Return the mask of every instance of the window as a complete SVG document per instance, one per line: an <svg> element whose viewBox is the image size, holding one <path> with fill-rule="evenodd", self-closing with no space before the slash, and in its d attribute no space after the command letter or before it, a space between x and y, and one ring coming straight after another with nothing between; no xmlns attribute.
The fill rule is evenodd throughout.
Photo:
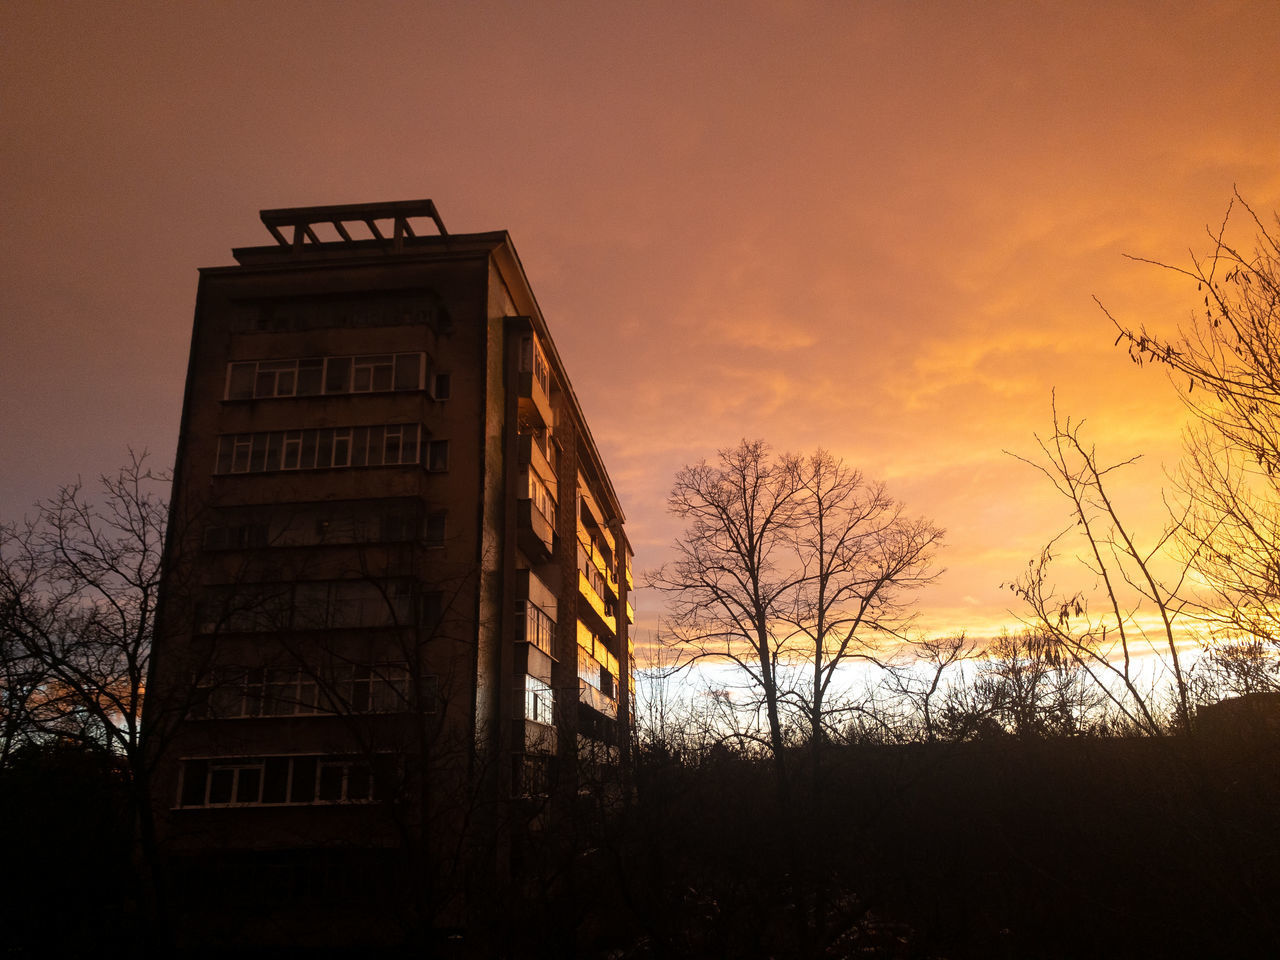
<svg viewBox="0 0 1280 960"><path fill-rule="evenodd" d="M325 589L327 594L327 608L323 626L329 628L348 628L410 625L412 621L411 585L405 581L379 582L353 580L314 585Z"/></svg>
<svg viewBox="0 0 1280 960"><path fill-rule="evenodd" d="M391 355L354 357L352 392L382 392L391 390L394 382L394 370L395 358Z"/></svg>
<svg viewBox="0 0 1280 960"><path fill-rule="evenodd" d="M397 580L334 580L218 587L208 588L197 612L199 631L205 634L243 632L271 632L285 630L311 630L413 626L413 583Z"/></svg>
<svg viewBox="0 0 1280 960"><path fill-rule="evenodd" d="M337 394L351 392L351 373L352 357L341 357L328 359L325 364L324 394Z"/></svg>
<svg viewBox="0 0 1280 960"><path fill-rule="evenodd" d="M372 798L371 772L368 765L357 761L341 760L327 760L319 762L316 791L316 801L320 803L332 803L366 801Z"/></svg>
<svg viewBox="0 0 1280 960"><path fill-rule="evenodd" d="M555 524L555 503L547 487L540 477L530 468L528 472L528 484L530 496L536 509L554 528Z"/></svg>
<svg viewBox="0 0 1280 960"><path fill-rule="evenodd" d="M419 689L420 697L419 710L425 714L435 714L439 708L440 702L439 677L432 675L421 676Z"/></svg>
<svg viewBox="0 0 1280 960"><path fill-rule="evenodd" d="M304 804L364 803L376 799L379 786L390 792L395 781L395 759L389 755L376 755L371 764L363 758L324 756L186 759L181 766L178 806L185 808Z"/></svg>
<svg viewBox="0 0 1280 960"><path fill-rule="evenodd" d="M417 445L419 428L417 424L388 425L382 438L383 446L381 461L387 464L418 463Z"/></svg>
<svg viewBox="0 0 1280 960"><path fill-rule="evenodd" d="M530 601L518 601L524 605L524 640L551 656L555 621L547 613Z"/></svg>
<svg viewBox="0 0 1280 960"><path fill-rule="evenodd" d="M206 634L229 632L262 632L282 629L289 625L291 604L291 589L289 584L247 584L237 588L223 587L208 587L197 607L196 614L199 632Z"/></svg>
<svg viewBox="0 0 1280 960"><path fill-rule="evenodd" d="M262 361L257 364L254 392L254 397L294 396L296 389L297 361Z"/></svg>
<svg viewBox="0 0 1280 960"><path fill-rule="evenodd" d="M325 544L334 545L411 541L419 539L421 526L421 506L415 503L402 501L390 504L366 502L279 505L274 511L275 516L269 543L264 537L251 545L291 547Z"/></svg>
<svg viewBox="0 0 1280 960"><path fill-rule="evenodd" d="M447 373L435 373L432 379L432 387L431 392L433 399L442 401L449 398L451 391L451 376Z"/></svg>
<svg viewBox="0 0 1280 960"><path fill-rule="evenodd" d="M257 364L253 362L247 363L233 363L229 365L227 379L227 399L253 399L255 385Z"/></svg>
<svg viewBox="0 0 1280 960"><path fill-rule="evenodd" d="M295 430L245 434L220 435L215 470L216 475L335 468L415 464L419 462L421 425L414 423L369 426ZM428 469L447 469L447 440L430 443L432 457L442 457L443 466ZM434 450L437 443L446 444L439 454Z"/></svg>
<svg viewBox="0 0 1280 960"><path fill-rule="evenodd" d="M231 400L310 396L368 392L413 391L424 389L426 358L423 352L366 356L243 361L228 364L225 398Z"/></svg>
<svg viewBox="0 0 1280 960"><path fill-rule="evenodd" d="M396 512L386 513L379 518L379 539L384 542L410 541L417 539L421 528L421 518L416 512L410 509Z"/></svg>
<svg viewBox="0 0 1280 960"><path fill-rule="evenodd" d="M590 558L584 546L579 541L578 550L579 568L591 587L601 599L611 597L612 593L599 571Z"/></svg>
<svg viewBox="0 0 1280 960"><path fill-rule="evenodd" d="M296 396L315 396L321 394L323 385L324 373L324 359L318 359L298 360L297 388Z"/></svg>
<svg viewBox="0 0 1280 960"><path fill-rule="evenodd" d="M362 664L340 664L332 669L300 666L243 668L221 667L203 679L200 685L202 694L190 712L189 719L226 719L331 714L339 715L406 712L410 705L409 664L402 662Z"/></svg>
<svg viewBox="0 0 1280 960"><path fill-rule="evenodd" d="M396 354L394 360L394 381L393 388L398 391L413 390L418 390L422 382L422 369L424 365L424 356L420 354Z"/></svg>
<svg viewBox="0 0 1280 960"><path fill-rule="evenodd" d="M448 440L432 440L427 443L427 470L433 472L442 472L448 470Z"/></svg>
<svg viewBox="0 0 1280 960"><path fill-rule="evenodd" d="M578 676L580 680L587 683L594 688L599 689L601 684L602 665L590 653L580 647L578 651Z"/></svg>
<svg viewBox="0 0 1280 960"><path fill-rule="evenodd" d="M540 344L535 336L529 335L524 338L521 347L521 372L533 373L533 378L541 387L545 394L550 395L549 370L546 359Z"/></svg>
<svg viewBox="0 0 1280 960"><path fill-rule="evenodd" d="M443 547L446 539L447 511L439 510L427 514L424 542L427 547Z"/></svg>
<svg viewBox="0 0 1280 960"><path fill-rule="evenodd" d="M552 689L547 683L535 677L526 675L524 687L524 720L549 725L553 725L554 695Z"/></svg>
<svg viewBox="0 0 1280 960"><path fill-rule="evenodd" d="M248 761L238 763L209 765L205 804L211 806L238 804L261 803L261 798L264 764L260 761Z"/></svg>
<svg viewBox="0 0 1280 960"><path fill-rule="evenodd" d="M339 696L345 695L346 709L353 713L392 713L405 711L408 705L409 691L407 664L388 663L367 665L348 665L341 673L341 679L336 686Z"/></svg>
<svg viewBox="0 0 1280 960"><path fill-rule="evenodd" d="M307 715L322 712L322 703L319 684L311 672L302 668L268 668L264 674L263 701L263 716Z"/></svg>
<svg viewBox="0 0 1280 960"><path fill-rule="evenodd" d="M204 544L206 550L246 549L265 547L268 543L269 526L264 520L211 526L205 529Z"/></svg>
<svg viewBox="0 0 1280 960"><path fill-rule="evenodd" d="M521 426L521 433L531 436L531 445L540 451L551 467L553 476L556 469L556 446L552 438L552 432L550 428L531 424Z"/></svg>
<svg viewBox="0 0 1280 960"><path fill-rule="evenodd" d="M233 673L225 671L211 678L212 686L204 703L205 715L233 718L262 715L263 669L241 671Z"/></svg>
<svg viewBox="0 0 1280 960"><path fill-rule="evenodd" d="M421 595L419 603L420 625L428 631L434 631L441 626L444 616L444 599L442 591L426 591Z"/></svg>
<svg viewBox="0 0 1280 960"><path fill-rule="evenodd" d="M517 796L530 797L544 797L549 795L551 778L551 757L546 756L517 754L514 758L513 780Z"/></svg>

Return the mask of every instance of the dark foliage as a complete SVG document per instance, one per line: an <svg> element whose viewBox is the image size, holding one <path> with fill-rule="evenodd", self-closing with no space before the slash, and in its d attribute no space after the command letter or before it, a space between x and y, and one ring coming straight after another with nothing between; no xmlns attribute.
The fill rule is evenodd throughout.
<svg viewBox="0 0 1280 960"><path fill-rule="evenodd" d="M995 738L976 742L833 747L825 758L818 795L793 798L810 812L801 818L778 809L770 765L721 750L694 762L657 749L640 753L633 796L608 802L582 796L570 833L533 831L522 839L517 871L499 887L474 891L471 915L413 954L448 957L731 958L1209 957L1274 955L1280 932L1272 907L1280 893L1280 775L1276 731L1222 727L1193 738ZM79 746L51 744L21 751L0 775L6 869L1 894L7 956L46 955L52 941L63 955L108 955L140 940L130 870L130 834L120 773L110 756ZM390 898L401 881L394 862L351 850L344 865L266 861L170 868L184 888L228 897L215 937L241 946L267 930L285 902L318 904L315 942L276 944L282 955L335 956L338 944L321 934L341 932L344 956L358 942L367 956L408 956L386 923Z"/></svg>
<svg viewBox="0 0 1280 960"><path fill-rule="evenodd" d="M4 957L86 956L125 953L136 923L136 892L131 860L132 838L124 776L115 757L100 748L57 741L19 749L0 770L0 857L0 926Z"/></svg>
<svg viewBox="0 0 1280 960"><path fill-rule="evenodd" d="M747 759L684 769L661 760L642 771L630 884L647 889L647 925L624 957L1092 957L1274 955L1280 936L1271 906L1280 892L1280 838L1273 827L1280 807L1280 769L1273 758L1280 741L1273 733L1235 733L1203 738L993 740L973 743L850 747L832 751L814 814L798 821L770 808L769 772Z"/></svg>

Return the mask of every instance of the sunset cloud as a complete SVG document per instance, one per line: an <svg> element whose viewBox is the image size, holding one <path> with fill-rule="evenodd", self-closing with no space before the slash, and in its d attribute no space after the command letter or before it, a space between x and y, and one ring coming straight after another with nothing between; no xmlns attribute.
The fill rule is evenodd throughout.
<svg viewBox="0 0 1280 960"><path fill-rule="evenodd" d="M1126 253L1180 264L1220 220L1234 185L1264 214L1280 207L1280 122L1264 94L1280 86L1280 8L1264 4L882 4L748 3L729 19L716 7L673 3L528 5L477 3L453 7L261 5L80 7L30 4L8 11L9 53L0 64L9 134L2 143L6 348L0 355L0 519L10 519L61 482L111 469L130 442L172 459L198 267L228 262L230 247L265 241L256 213L264 207L432 196L453 232L510 229L623 502L640 568L659 565L677 529L664 504L675 471L745 437L765 437L779 450L829 449L888 482L892 493L948 529L944 577L923 599L921 622L937 629L993 630L1008 617L1003 583L1063 524L1063 508L1035 471L1004 453L1035 454L1034 433L1050 429L1050 396L1115 460L1145 454L1119 481L1142 529L1158 529L1165 472L1177 461L1184 410L1160 371L1132 366L1094 296L1123 321L1176 329L1195 305L1176 275L1124 259ZM656 626L660 599L640 594L641 631Z"/></svg>

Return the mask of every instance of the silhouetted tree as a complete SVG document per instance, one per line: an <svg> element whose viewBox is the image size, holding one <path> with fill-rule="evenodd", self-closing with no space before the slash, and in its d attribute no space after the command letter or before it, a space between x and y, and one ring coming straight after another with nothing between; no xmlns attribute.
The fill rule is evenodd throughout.
<svg viewBox="0 0 1280 960"><path fill-rule="evenodd" d="M857 658L879 663L878 647L885 638L903 639L912 615L908 594L933 580L932 559L943 532L924 519L907 517L902 507L888 496L883 484L866 481L861 473L822 450L797 462L799 497L789 543L800 575L777 615L786 632L783 648L788 656L805 665L809 680L801 680L788 694L799 706L814 751L828 736L828 722L849 712L830 700L840 667Z"/></svg>
<svg viewBox="0 0 1280 960"><path fill-rule="evenodd" d="M1087 682L1080 666L1054 636L1042 630L1026 630L1018 634L1002 633L988 647L974 684L984 713L992 717L1008 732L1021 737L1046 737L1075 735L1085 731L1105 698L1098 686Z"/></svg>
<svg viewBox="0 0 1280 960"><path fill-rule="evenodd" d="M37 505L34 518L0 526L0 646L5 656L6 745L17 739L30 743L74 742L116 757L127 785L128 813L136 827L146 865L155 866L155 837L149 800L150 756L141 720L144 691L151 654L167 507L164 492L169 477L149 471L145 454L135 455L114 475L102 476L96 496L91 497L78 481Z"/></svg>
<svg viewBox="0 0 1280 960"><path fill-rule="evenodd" d="M924 740L931 742L938 738L938 705L946 701L954 684L943 681L949 671L954 672L960 664L977 656L979 645L962 633L938 638L927 637L914 640L902 650L898 661L890 665L887 677L895 693L907 702L910 713L909 723L919 722Z"/></svg>
<svg viewBox="0 0 1280 960"><path fill-rule="evenodd" d="M821 449L809 457L773 456L764 441L743 441L737 447L720 451L715 462L687 466L677 474L669 503L673 513L687 522L685 532L675 543L677 558L653 574L650 582L669 596L669 639L690 658L732 662L746 675L748 695L740 705L749 715L764 715L780 796L788 795L785 710L793 709L815 751L828 735L828 720L849 715L846 708L829 700L840 667L855 658L875 659L879 639L900 636L911 617L905 594L932 580L931 561L943 533L927 521L908 517L883 488Z"/></svg>
<svg viewBox="0 0 1280 960"><path fill-rule="evenodd" d="M683 468L676 477L668 503L671 512L686 522L685 532L675 543L677 558L651 575L650 583L668 595L670 623L666 642L683 646L693 658L723 658L741 668L758 694L767 720L767 744L772 749L779 792L786 794L787 784L778 672L782 653L782 638L776 637L772 626L784 598L800 579L800 572L789 565L788 544L796 519L800 477L794 457L773 458L764 441L743 441L737 448L721 450L715 463L702 462Z"/></svg>
<svg viewBox="0 0 1280 960"><path fill-rule="evenodd" d="M1166 367L1194 418L1180 479L1187 514L1178 534L1185 556L1213 590L1208 598L1192 598L1196 610L1225 638L1255 637L1274 650L1280 648L1280 496L1280 243L1276 223L1265 222L1236 192L1218 229L1208 229L1209 253L1191 256L1187 267L1138 258L1195 283L1198 304L1190 325L1169 338L1122 323L1107 312L1136 364L1153 361ZM1237 209L1244 210L1244 228L1253 234L1251 249L1227 238Z"/></svg>
<svg viewBox="0 0 1280 960"><path fill-rule="evenodd" d="M1030 609L1028 624L1042 642L1052 644L1080 666L1130 724L1151 734L1163 729L1148 677L1142 676L1136 657L1155 652L1171 674L1177 723L1186 730L1191 722L1189 690L1175 624L1186 603L1180 596L1187 568L1182 566L1170 586L1157 575L1156 562L1181 525L1177 518L1147 546L1139 546L1130 527L1123 521L1107 488L1111 473L1136 461L1136 457L1108 465L1101 463L1094 447L1080 440L1081 424L1061 420L1054 405L1052 434L1038 440L1045 461L1018 458L1038 469L1070 504L1070 525L1043 548L1019 578L1007 585ZM1091 607L1089 595L1082 591L1060 591L1050 579L1055 558L1071 534L1079 535L1082 549L1077 561L1101 586L1100 610ZM1154 612L1155 628L1148 627L1140 613Z"/></svg>
<svg viewBox="0 0 1280 960"><path fill-rule="evenodd" d="M1255 636L1247 638L1213 643L1193 667L1191 682L1194 699L1200 704L1213 703L1229 697L1244 697L1252 694L1280 692L1280 663L1273 648Z"/></svg>
<svg viewBox="0 0 1280 960"><path fill-rule="evenodd" d="M126 956L136 952L137 917L136 888L132 880L132 832L128 817L127 785L121 774L120 757L96 744L39 736L15 748L0 771L0 847L4 852L4 869L0 871L0 919L7 958L47 957L52 942L61 956Z"/></svg>

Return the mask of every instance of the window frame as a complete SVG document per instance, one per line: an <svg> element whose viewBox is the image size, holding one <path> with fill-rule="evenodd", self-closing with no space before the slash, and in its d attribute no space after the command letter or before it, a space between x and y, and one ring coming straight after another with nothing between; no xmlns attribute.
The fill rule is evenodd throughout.
<svg viewBox="0 0 1280 960"><path fill-rule="evenodd" d="M399 467L422 465L424 449L436 457L436 443L443 444L443 465L432 472L444 472L447 468L448 452L447 441L424 441L427 431L421 423L413 421L384 424L292 429L218 435L214 467L214 476L258 475L313 470L361 468L386 466ZM388 450L395 450L395 459L388 459ZM371 443L377 452L371 455Z"/></svg>
<svg viewBox="0 0 1280 960"><path fill-rule="evenodd" d="M383 764L395 764L394 754L378 751L372 758L337 754L299 754L243 756L180 757L175 809L185 810L314 806L362 805L379 802L378 775L389 771ZM212 801L216 774L231 773L227 801ZM337 797L325 797L322 789L325 770L339 771ZM257 782L252 799L241 799L245 792L240 775L247 771L255 773ZM280 785L280 781L270 775L280 773L283 767L283 800L268 799L268 784ZM366 786L362 796L352 796L353 772L363 778ZM198 788L192 776L203 776L203 782Z"/></svg>
<svg viewBox="0 0 1280 960"><path fill-rule="evenodd" d="M227 361L225 374L223 401L299 398L371 393L420 392L434 390L434 385L427 375L428 355L422 351L404 351L372 355L347 355L291 358L265 358Z"/></svg>
<svg viewBox="0 0 1280 960"><path fill-rule="evenodd" d="M527 722L537 723L546 726L554 726L555 693L550 684L526 673L522 687L523 697L522 717Z"/></svg>
<svg viewBox="0 0 1280 960"><path fill-rule="evenodd" d="M422 458L424 468L427 472L436 473L449 472L449 439L430 439L425 443L426 456Z"/></svg>

